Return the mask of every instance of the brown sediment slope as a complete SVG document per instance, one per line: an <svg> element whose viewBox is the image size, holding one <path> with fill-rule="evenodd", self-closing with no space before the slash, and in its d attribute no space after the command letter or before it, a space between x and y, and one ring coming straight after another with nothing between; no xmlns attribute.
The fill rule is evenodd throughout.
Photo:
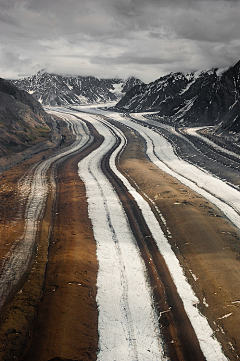
<svg viewBox="0 0 240 361"><path fill-rule="evenodd" d="M222 342L225 353L232 360L237 360L240 353L240 337L239 333L240 315L240 264L239 260L240 244L240 237L239 230L231 224L217 208L206 200L180 183L175 179L160 170L146 159L144 149L144 144L140 141L140 137L122 127L128 139L128 143L119 163L119 168L129 179L134 181L140 190L153 200L165 219L166 227L156 212L156 214L184 270L187 277L200 301L199 307L201 312L207 316L217 338Z"/></svg>
<svg viewBox="0 0 240 361"><path fill-rule="evenodd" d="M12 360L18 358L24 347L29 335L29 327L36 313L36 307L41 296L41 292L44 278L47 259L49 228L51 218L52 198L52 193L50 189L49 192L46 210L43 219L39 224L39 231L37 235L38 251L34 260L32 268L21 281L17 288L12 293L12 297L8 299L8 302L0 312L0 360ZM51 149L37 153L29 154L29 159L14 166L0 174L0 222L0 254L1 266L5 260L12 251L11 247L16 245L17 241L22 235L24 228L24 221L26 201L26 196L29 189L21 190L21 183L24 182L26 175L31 175L34 168L44 158L51 157L59 147L55 147L55 149ZM72 143L73 137L63 122L60 119L59 133L65 135L65 142L66 146ZM59 135L53 134L54 137Z"/></svg>
<svg viewBox="0 0 240 361"><path fill-rule="evenodd" d="M173 178L162 172L147 160L142 140L132 132L122 127L129 140L128 144L120 159L119 167L129 178L134 180L141 190L153 200L166 220L166 225L162 224L171 244L179 259L190 282L200 301L199 307L202 313L206 315L218 339L222 342L225 353L232 360L236 360L239 352L239 343L238 328L240 306L236 301L240 300L239 289L239 262L237 258L239 243L239 233L217 209L207 201L181 184ZM95 359L97 347L97 320L96 305L91 300L96 280L96 260L90 222L87 217L87 207L84 188L77 175L76 164L72 169L68 160L60 170L59 177L59 197L57 213L53 229L49 263L43 300L40 307L32 343L23 361L37 360L41 361L57 357L72 359ZM85 294L80 288L85 285ZM76 224L78 219L80 224Z"/></svg>
<svg viewBox="0 0 240 361"><path fill-rule="evenodd" d="M166 225L162 224L164 230L185 271L190 282L200 301L199 308L207 317L217 336L222 343L226 354L232 360L236 360L240 352L240 337L238 333L240 310L240 289L239 285L240 273L240 264L238 259L239 245L239 233L217 209L204 199L184 186L173 178L164 173L147 160L144 150L144 144L139 136L122 127L129 140L128 144L120 159L119 166L122 172L136 183L142 191L153 200L166 220ZM77 163L85 154L80 154L66 160L58 169L58 182L56 210L53 222L50 242L49 259L43 296L39 306L36 321L31 333L31 341L22 361L64 360L96 360L98 338L97 329L96 282L97 267L96 248L88 215L84 186L77 173ZM96 137L96 142L102 141ZM9 333L8 338L13 336Z"/></svg>
<svg viewBox="0 0 240 361"><path fill-rule="evenodd" d="M77 167L78 161L101 143L102 139L98 136L96 140L86 151L67 160L59 166L57 178L57 201L50 242L49 257L45 285L35 324L32 333L32 339L23 358L24 361L44 361L56 358L72 360L96 360L98 341L97 321L98 313L96 303L96 280L98 265L96 257L96 246L91 227L91 223L88 217L87 204L84 185L78 176Z"/></svg>

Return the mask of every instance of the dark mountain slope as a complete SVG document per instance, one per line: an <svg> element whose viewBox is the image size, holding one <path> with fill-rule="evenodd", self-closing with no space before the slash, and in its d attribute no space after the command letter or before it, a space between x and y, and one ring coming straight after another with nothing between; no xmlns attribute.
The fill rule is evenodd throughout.
<svg viewBox="0 0 240 361"><path fill-rule="evenodd" d="M240 133L240 60L236 65L228 69L227 71L223 73L221 80L225 91L225 97L228 101L225 113L224 112L220 118L220 122L218 130L226 132L236 132Z"/></svg>
<svg viewBox="0 0 240 361"><path fill-rule="evenodd" d="M129 78L123 83L121 93L125 94L125 93L129 91L134 87L138 85L142 85L144 84L141 80L134 77L131 77Z"/></svg>
<svg viewBox="0 0 240 361"><path fill-rule="evenodd" d="M239 100L240 82L240 60L236 65L221 73L216 69L188 74L176 73L165 76L147 85L137 86L132 89L117 103L116 108L125 111L158 111L158 116L154 115L159 120L170 124L195 126L206 125L217 125L218 131L239 132L240 128L240 104Z"/></svg>
<svg viewBox="0 0 240 361"><path fill-rule="evenodd" d="M52 119L43 109L39 103L30 95L26 92L20 90L12 84L0 78L0 151L0 155L7 154L13 152L20 151L26 148L35 141L39 141L45 139L51 131Z"/></svg>
<svg viewBox="0 0 240 361"><path fill-rule="evenodd" d="M189 81L185 75L181 73L172 73L149 84L144 84L138 85L133 88L117 103L116 108L122 108L128 111L146 111L150 110L154 111L159 110L162 103L164 101L168 98L172 98L178 94L181 90L185 88Z"/></svg>

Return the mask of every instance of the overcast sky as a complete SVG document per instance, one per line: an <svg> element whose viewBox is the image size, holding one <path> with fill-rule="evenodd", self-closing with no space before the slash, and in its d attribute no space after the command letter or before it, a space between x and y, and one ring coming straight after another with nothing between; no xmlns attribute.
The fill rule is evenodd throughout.
<svg viewBox="0 0 240 361"><path fill-rule="evenodd" d="M42 69L59 74L80 75L91 75L99 77L122 77L135 76L146 82L150 82L170 72L182 71L187 72L206 69L214 67L223 68L234 65L240 58L240 0L210 0L206 1L198 0L0 0L0 77L13 79L31 75Z"/></svg>

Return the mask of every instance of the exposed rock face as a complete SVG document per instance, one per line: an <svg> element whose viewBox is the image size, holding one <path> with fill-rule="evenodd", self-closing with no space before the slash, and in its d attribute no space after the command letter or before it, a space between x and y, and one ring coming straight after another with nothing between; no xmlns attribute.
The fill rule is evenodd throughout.
<svg viewBox="0 0 240 361"><path fill-rule="evenodd" d="M116 107L125 109L129 111L146 111L151 110L155 111L160 109L160 104L168 98L172 99L188 84L188 80L185 75L181 73L177 73L173 74L172 73L149 84L144 84L138 85L132 88L118 103Z"/></svg>
<svg viewBox="0 0 240 361"><path fill-rule="evenodd" d="M44 71L40 71L36 75L18 80L11 81L17 86L33 95L34 98L44 105L56 106L78 104L82 105L96 103L101 103L119 100L124 94L127 91L134 85L141 83L140 79L130 78L128 80L118 79L100 79L90 76L86 77L80 76L63 76L54 74L50 74Z"/></svg>
<svg viewBox="0 0 240 361"><path fill-rule="evenodd" d="M3 79L0 78L0 156L13 152L24 150L34 141L45 139L51 131L52 123L52 118L45 112L40 104L30 95L26 92L20 90L12 84Z"/></svg>
<svg viewBox="0 0 240 361"><path fill-rule="evenodd" d="M144 84L141 80L134 77L132 77L128 78L123 84L121 93L122 92L124 94L129 91L134 87L138 85L142 85Z"/></svg>
<svg viewBox="0 0 240 361"><path fill-rule="evenodd" d="M219 129L225 132L235 132L240 133L240 60L235 66L230 68L224 73L223 73L221 81L223 86L225 105L225 112L221 113Z"/></svg>
<svg viewBox="0 0 240 361"><path fill-rule="evenodd" d="M153 82L147 85L134 86L118 103L115 107L127 111L158 111L158 115L162 122L179 125L217 125L219 130L236 132L240 132L240 104L239 100L240 82L240 60L236 65L222 72L217 69L211 69L207 71L193 73L189 74L177 73L172 73Z"/></svg>

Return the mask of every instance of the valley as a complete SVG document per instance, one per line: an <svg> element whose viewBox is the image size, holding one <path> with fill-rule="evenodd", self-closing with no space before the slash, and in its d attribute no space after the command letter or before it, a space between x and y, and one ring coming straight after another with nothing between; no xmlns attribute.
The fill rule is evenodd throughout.
<svg viewBox="0 0 240 361"><path fill-rule="evenodd" d="M234 160L212 148L214 156L207 156L203 146L179 133L175 135L174 130L146 118L140 114L121 114L96 108L76 107L47 108L48 112L64 119L77 138L73 144L48 160L40 162L41 166L49 164L52 202L47 201L44 215L49 214L44 227L49 229L49 243L45 237L45 253L48 259L41 302L33 307L37 315L33 324L33 317L26 316L29 320L29 325L24 324L25 334L20 327L22 315L13 310L23 309L24 298L10 301L8 310L9 314L1 326L2 341L5 345L2 355L10 360L23 352L27 339L29 343L22 360L67 360L85 359L112 360L113 357L137 360L238 360L240 342L237 330L240 316L239 273L239 184L238 157ZM24 287L31 282L27 280L21 288L20 296L24 295ZM35 257L34 269L38 262ZM36 283L36 274L32 281ZM25 213L26 220L30 217Z"/></svg>
<svg viewBox="0 0 240 361"><path fill-rule="evenodd" d="M73 0L0 0L1 45L0 52L0 361L240 361L240 56L240 1L211 1Z"/></svg>
<svg viewBox="0 0 240 361"><path fill-rule="evenodd" d="M0 58L0 361L240 361L240 56L240 1L211 1L73 0L0 0L0 19L1 33Z"/></svg>

